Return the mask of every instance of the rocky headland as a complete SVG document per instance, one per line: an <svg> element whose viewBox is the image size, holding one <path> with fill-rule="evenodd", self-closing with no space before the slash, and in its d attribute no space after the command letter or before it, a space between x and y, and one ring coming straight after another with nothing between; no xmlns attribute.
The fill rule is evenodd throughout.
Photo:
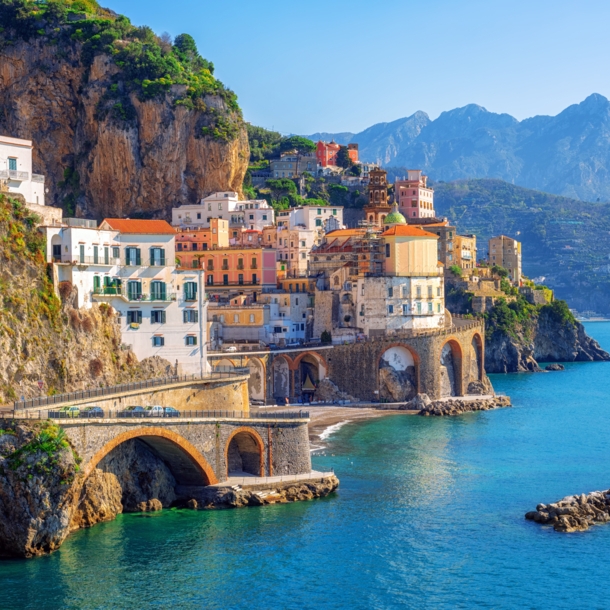
<svg viewBox="0 0 610 610"><path fill-rule="evenodd" d="M420 404L422 405L418 415L427 416L452 416L461 415L465 413L479 411L485 411L512 406L509 396L491 396L487 397L453 397L435 401L430 401L427 405L424 400Z"/></svg>
<svg viewBox="0 0 610 610"><path fill-rule="evenodd" d="M544 525L552 525L555 531L567 533L588 530L592 525L610 522L610 489L605 491L597 491L586 494L568 496L554 503L537 505L536 510L525 513L525 519Z"/></svg>
<svg viewBox="0 0 610 610"><path fill-rule="evenodd" d="M149 27L133 27L128 18L98 6L94 0L79 3L78 10L73 3L61 0L47 4L16 0L0 4L0 133L34 141L34 172L45 175L49 191L46 204L63 208L66 214L99 219L105 216L167 218L174 206L195 202L214 191L240 191L250 155L247 134L235 94L213 76L214 65L199 55L192 36L180 35L173 41L157 37Z"/></svg>

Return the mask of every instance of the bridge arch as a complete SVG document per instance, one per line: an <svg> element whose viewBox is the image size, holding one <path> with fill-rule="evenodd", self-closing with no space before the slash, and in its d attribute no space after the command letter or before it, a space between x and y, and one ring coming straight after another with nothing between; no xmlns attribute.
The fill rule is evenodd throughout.
<svg viewBox="0 0 610 610"><path fill-rule="evenodd" d="M250 374L248 381L248 388L250 399L264 401L266 397L266 368L264 363L260 358L252 357L248 359L247 364Z"/></svg>
<svg viewBox="0 0 610 610"><path fill-rule="evenodd" d="M484 373L484 342L479 332L474 332L471 344L471 362L470 381L482 381Z"/></svg>
<svg viewBox="0 0 610 610"><path fill-rule="evenodd" d="M295 396L302 396L305 401L310 401L314 396L315 391L320 381L327 377L328 373L328 365L324 357L317 352L313 351L307 351L299 354L295 359L293 364L293 368L295 372Z"/></svg>
<svg viewBox="0 0 610 610"><path fill-rule="evenodd" d="M272 378L272 388L273 396L277 399L285 399L291 395L291 378L292 360L284 354L280 354L274 358L271 366Z"/></svg>
<svg viewBox="0 0 610 610"><path fill-rule="evenodd" d="M463 351L460 343L455 337L450 337L442 346L439 354L440 366L440 379L441 397L456 396L464 396L463 381Z"/></svg>
<svg viewBox="0 0 610 610"><path fill-rule="evenodd" d="M246 426L242 426L235 429L228 438L225 448L225 461L227 469L227 477L232 476L238 476L244 473L252 474L256 476L265 476L264 461L264 443L258 432L251 428Z"/></svg>
<svg viewBox="0 0 610 610"><path fill-rule="evenodd" d="M152 426L143 428L138 428L121 433L103 446L89 461L83 471L85 478L89 476L104 457L121 444L134 438L143 442L159 457L165 462L179 484L192 485L205 485L216 484L218 480L211 466L196 448L186 439L172 431L161 427Z"/></svg>
<svg viewBox="0 0 610 610"><path fill-rule="evenodd" d="M377 367L379 398L396 402L401 402L412 399L419 391L420 359L418 352L409 345L402 343L394 343L384 347L378 358Z"/></svg>
<svg viewBox="0 0 610 610"><path fill-rule="evenodd" d="M236 364L234 360L225 357L217 361L214 366L214 370L220 372L226 372L236 368Z"/></svg>

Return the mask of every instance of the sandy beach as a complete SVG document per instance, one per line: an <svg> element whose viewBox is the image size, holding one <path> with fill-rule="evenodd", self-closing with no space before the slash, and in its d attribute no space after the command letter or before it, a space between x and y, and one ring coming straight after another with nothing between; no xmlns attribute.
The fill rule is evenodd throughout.
<svg viewBox="0 0 610 610"><path fill-rule="evenodd" d="M310 441L315 447L319 447L321 442L331 433L347 423L398 414L405 415L414 415L418 411L392 410L380 410L372 408L363 407L331 406L301 405L297 406L283 406L259 408L259 412L271 413L276 412L306 411L310 414L309 433Z"/></svg>

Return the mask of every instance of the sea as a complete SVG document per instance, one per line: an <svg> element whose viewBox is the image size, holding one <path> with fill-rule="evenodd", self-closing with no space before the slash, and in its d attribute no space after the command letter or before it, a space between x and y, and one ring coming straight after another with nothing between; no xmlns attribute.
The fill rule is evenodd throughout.
<svg viewBox="0 0 610 610"><path fill-rule="evenodd" d="M324 441L326 447L312 456L316 470L334 470L342 482L337 493L322 500L267 507L217 511L166 510L151 514L129 514L70 536L58 552L38 559L0 562L0 609L235 608L275 609L332 608L429 608L610 609L610 524L596 526L584 533L562 534L524 519L524 514L541 502L552 502L570 494L610 489L610 363L572 363L562 372L491 376L497 391L511 395L514 407L448 418L392 416L337 427ZM587 323L587 331L610 351L610 322Z"/></svg>

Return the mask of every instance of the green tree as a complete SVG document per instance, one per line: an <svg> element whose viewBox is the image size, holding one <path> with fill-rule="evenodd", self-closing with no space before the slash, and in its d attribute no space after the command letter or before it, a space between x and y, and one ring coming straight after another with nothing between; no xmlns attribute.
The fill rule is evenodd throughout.
<svg viewBox="0 0 610 610"><path fill-rule="evenodd" d="M330 197L330 202L334 205L345 205L347 201L347 197L349 192L348 188L342 185L335 184L331 184L328 188L328 192Z"/></svg>
<svg viewBox="0 0 610 610"><path fill-rule="evenodd" d="M347 169L350 168L355 164L349 156L349 149L345 146L340 146L338 153L337 151L336 162L337 166Z"/></svg>
<svg viewBox="0 0 610 610"><path fill-rule="evenodd" d="M294 150L300 155L313 152L316 148L316 144L312 141L306 138L299 136L292 136L287 138L282 139L280 146L280 152L286 152Z"/></svg>

